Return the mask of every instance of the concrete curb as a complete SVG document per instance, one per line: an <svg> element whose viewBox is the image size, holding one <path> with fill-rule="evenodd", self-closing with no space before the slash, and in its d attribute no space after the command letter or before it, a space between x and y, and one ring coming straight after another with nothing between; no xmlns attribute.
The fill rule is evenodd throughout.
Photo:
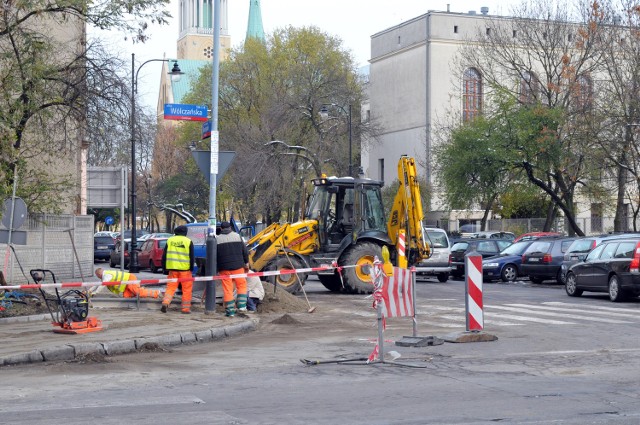
<svg viewBox="0 0 640 425"><path fill-rule="evenodd" d="M61 345L0 358L0 367L33 363L80 360L84 357L93 355L112 356L144 351L152 347L168 347L191 344L213 342L221 339L239 335L256 329L260 318L252 318L219 327L199 331L172 333L148 337L91 343L83 342ZM30 320L21 320L25 322Z"/></svg>

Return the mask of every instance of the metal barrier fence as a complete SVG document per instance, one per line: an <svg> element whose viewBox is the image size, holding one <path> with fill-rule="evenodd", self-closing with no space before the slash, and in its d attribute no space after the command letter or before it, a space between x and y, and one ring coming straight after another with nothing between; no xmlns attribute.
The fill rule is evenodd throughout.
<svg viewBox="0 0 640 425"><path fill-rule="evenodd" d="M27 231L27 245L13 245L15 255L6 244L0 244L0 266L8 283L23 283L31 280L29 270L37 268L48 269L54 273L58 281L82 278L92 276L93 272L93 242L94 216L54 215L45 214L41 215L30 215L21 230Z"/></svg>
<svg viewBox="0 0 640 425"><path fill-rule="evenodd" d="M524 233L543 231L546 220L545 218L525 218L521 219L493 219L487 221L486 231L503 231L512 232L517 235ZM614 217L589 217L587 218L577 218L576 221L579 227L584 231L585 235L594 235L614 232ZM426 223L429 225L439 227L449 232L455 231L459 231L462 225L461 220L440 220L435 223ZM550 231L552 231L566 234L569 227L564 218L560 217L555 220L551 227ZM623 231L640 231L640 222L636 224L635 230L633 217L627 217ZM464 220L465 224L474 224L479 228L480 224L480 220Z"/></svg>

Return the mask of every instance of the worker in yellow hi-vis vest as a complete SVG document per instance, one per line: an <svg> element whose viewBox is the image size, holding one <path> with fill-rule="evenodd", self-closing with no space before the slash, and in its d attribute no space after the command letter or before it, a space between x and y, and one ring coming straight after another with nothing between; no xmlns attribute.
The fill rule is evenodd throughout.
<svg viewBox="0 0 640 425"><path fill-rule="evenodd" d="M144 298L148 297L157 298L161 297L161 291L157 290L150 290L142 287L138 284L130 284L122 283L118 285L110 285L106 287L115 294L127 298L132 298L137 297ZM98 267L95 271L95 275L103 282L119 282L134 281L138 278L133 274L116 270L104 270Z"/></svg>

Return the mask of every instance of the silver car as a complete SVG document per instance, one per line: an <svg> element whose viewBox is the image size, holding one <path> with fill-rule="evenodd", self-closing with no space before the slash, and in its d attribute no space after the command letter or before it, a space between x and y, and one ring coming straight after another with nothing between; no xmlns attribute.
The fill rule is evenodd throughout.
<svg viewBox="0 0 640 425"><path fill-rule="evenodd" d="M431 249L431 257L423 261L416 265L416 270L418 274L427 275L435 275L441 283L448 280L451 269L449 264L450 250L451 246L446 232L438 228L423 228L424 234Z"/></svg>

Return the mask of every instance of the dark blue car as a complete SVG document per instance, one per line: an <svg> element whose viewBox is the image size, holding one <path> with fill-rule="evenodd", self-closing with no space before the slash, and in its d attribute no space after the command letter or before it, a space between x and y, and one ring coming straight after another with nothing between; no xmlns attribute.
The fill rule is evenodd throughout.
<svg viewBox="0 0 640 425"><path fill-rule="evenodd" d="M522 260L522 255L533 242L532 240L528 240L515 243L506 248L497 255L483 260L483 277L486 282L500 279L504 282L514 282L521 274L520 268Z"/></svg>

